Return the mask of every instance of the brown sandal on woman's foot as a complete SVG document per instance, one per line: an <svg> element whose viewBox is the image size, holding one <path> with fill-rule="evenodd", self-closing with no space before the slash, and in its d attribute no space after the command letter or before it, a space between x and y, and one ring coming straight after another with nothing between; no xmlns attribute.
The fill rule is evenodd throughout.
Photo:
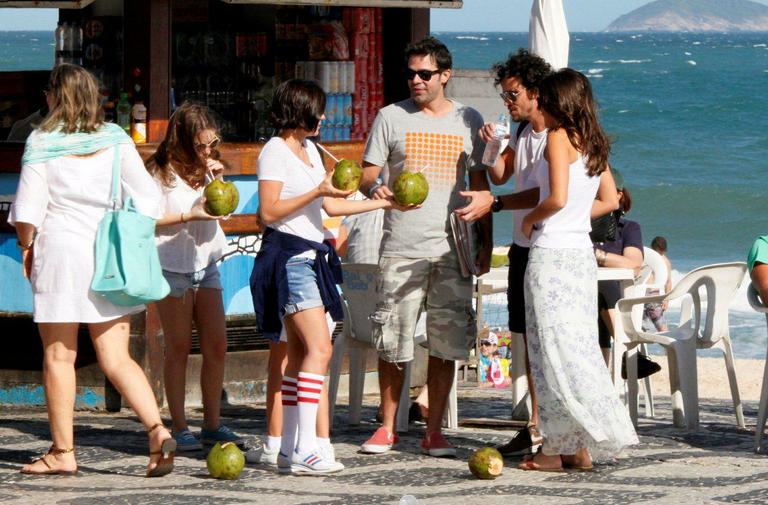
<svg viewBox="0 0 768 505"><path fill-rule="evenodd" d="M59 449L52 445L48 452L43 456L32 461L31 466L40 461L48 468L42 471L34 471L22 468L20 472L24 474L35 475L75 475L78 471L76 467L74 470L67 470L57 469L52 466L48 459L49 457L74 452L74 448L64 449Z"/></svg>
<svg viewBox="0 0 768 505"><path fill-rule="evenodd" d="M150 452L150 463L153 455L162 455L156 463L155 467L147 470L146 477L160 477L171 473L174 467L174 457L177 445L176 441L172 436L162 441L160 450ZM165 428L162 423L157 423L147 430L147 433L150 434L159 427Z"/></svg>

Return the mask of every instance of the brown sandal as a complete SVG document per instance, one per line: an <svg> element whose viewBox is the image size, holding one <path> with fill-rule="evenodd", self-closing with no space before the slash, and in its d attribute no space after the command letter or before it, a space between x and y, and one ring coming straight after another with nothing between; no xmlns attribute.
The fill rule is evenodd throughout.
<svg viewBox="0 0 768 505"><path fill-rule="evenodd" d="M74 452L74 447L67 449L60 449L52 445L47 453L40 458L33 460L31 464L34 464L40 460L47 468L47 470L41 471L21 470L19 471L24 474L35 475L75 475L78 470L68 470L54 469L48 459L49 456L54 456Z"/></svg>
<svg viewBox="0 0 768 505"><path fill-rule="evenodd" d="M171 437L162 441L160 450L150 452L150 460L153 455L161 455L154 468L147 470L146 477L160 477L171 473L174 467L174 457L177 446L176 440ZM165 428L162 423L157 423L148 429L146 433L150 434L158 428L160 427Z"/></svg>

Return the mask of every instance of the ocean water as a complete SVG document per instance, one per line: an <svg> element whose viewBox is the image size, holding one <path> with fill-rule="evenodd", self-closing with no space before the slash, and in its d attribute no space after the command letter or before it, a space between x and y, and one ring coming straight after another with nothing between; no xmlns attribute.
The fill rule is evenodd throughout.
<svg viewBox="0 0 768 505"><path fill-rule="evenodd" d="M50 70L54 63L54 31L0 31L0 71L35 70Z"/></svg>
<svg viewBox="0 0 768 505"><path fill-rule="evenodd" d="M768 33L736 34L639 34L572 33L569 65L589 76L601 108L601 122L613 139L612 164L621 170L633 198L633 207L627 218L640 222L646 246L656 234L667 237L674 281L693 268L714 262L743 261L755 237L768 233L768 102L765 98L768 87ZM520 47L527 47L527 33L438 33L433 34L446 43L454 56L454 68L486 69ZM753 312L746 301L746 281L731 307L731 330L737 356L763 358L766 354L766 318ZM511 217L506 213L495 215L495 242L506 245L511 239ZM512 183L494 191L511 193ZM675 320L674 307L670 319Z"/></svg>
<svg viewBox="0 0 768 505"><path fill-rule="evenodd" d="M629 217L641 223L646 244L657 234L667 238L670 248L669 255L674 267L673 279L678 279L687 271L709 263L744 260L749 247L756 236L768 233L768 200L766 194L768 171L768 99L768 33L744 34L634 34L575 33L571 35L570 65L590 76L601 110L601 121L614 140L612 163L622 170L635 203ZM527 33L437 33L453 52L455 68L486 69L518 48L527 46ZM0 71L50 69L53 63L53 32L0 32ZM732 305L731 326L737 356L763 358L766 351L766 320L750 310L745 295L746 281ZM495 241L499 246L511 242L511 213L495 215ZM512 192L512 183L495 191Z"/></svg>

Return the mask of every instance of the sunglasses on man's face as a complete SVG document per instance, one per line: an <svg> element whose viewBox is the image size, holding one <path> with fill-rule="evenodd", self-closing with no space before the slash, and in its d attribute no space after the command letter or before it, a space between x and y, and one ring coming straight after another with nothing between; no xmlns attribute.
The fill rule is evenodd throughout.
<svg viewBox="0 0 768 505"><path fill-rule="evenodd" d="M408 80L413 80L417 74L422 81L430 81L435 74L442 72L443 71L439 69L435 70L413 70L408 67L405 71L405 75Z"/></svg>
<svg viewBox="0 0 768 505"><path fill-rule="evenodd" d="M500 93L500 95L501 99L506 102L510 102L514 103L521 92L519 91L504 91Z"/></svg>
<svg viewBox="0 0 768 505"><path fill-rule="evenodd" d="M195 143L195 149L200 152L205 152L206 148L215 149L219 145L220 141L219 137L215 137L207 143Z"/></svg>

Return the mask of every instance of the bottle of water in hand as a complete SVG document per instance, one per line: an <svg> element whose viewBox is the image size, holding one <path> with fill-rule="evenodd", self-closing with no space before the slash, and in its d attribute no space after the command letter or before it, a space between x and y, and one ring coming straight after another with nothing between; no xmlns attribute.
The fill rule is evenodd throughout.
<svg viewBox="0 0 768 505"><path fill-rule="evenodd" d="M509 116L505 113L501 113L499 116L497 121L494 126L493 136L486 144L482 160L483 165L488 166L494 166L501 151L501 145L503 140L509 133Z"/></svg>

